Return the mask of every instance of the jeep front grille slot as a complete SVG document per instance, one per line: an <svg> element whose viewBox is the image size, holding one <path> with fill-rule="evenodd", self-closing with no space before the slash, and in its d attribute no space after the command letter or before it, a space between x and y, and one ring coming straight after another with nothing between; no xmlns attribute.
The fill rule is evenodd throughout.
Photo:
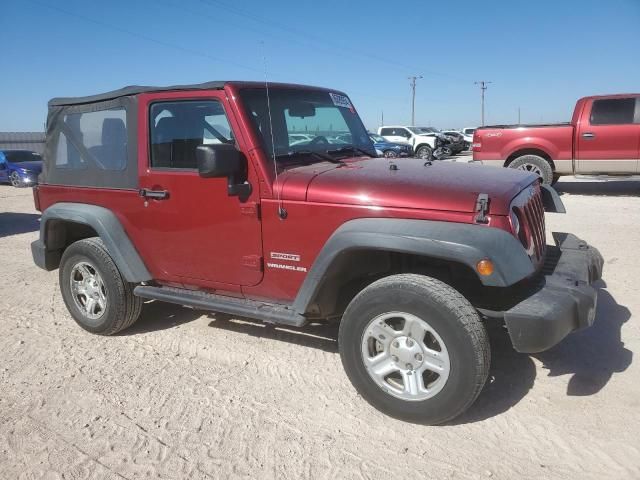
<svg viewBox="0 0 640 480"><path fill-rule="evenodd" d="M544 216L544 210L541 195L539 189L536 189L535 193L530 198L527 203L522 206L522 211L526 220L526 228L530 233L534 248L534 253L537 260L543 259L546 247L545 221Z"/></svg>

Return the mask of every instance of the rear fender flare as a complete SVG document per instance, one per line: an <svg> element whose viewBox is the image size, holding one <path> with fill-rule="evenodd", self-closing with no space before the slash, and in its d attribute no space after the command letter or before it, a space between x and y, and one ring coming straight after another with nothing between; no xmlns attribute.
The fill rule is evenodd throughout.
<svg viewBox="0 0 640 480"><path fill-rule="evenodd" d="M522 245L514 236L503 230L480 225L421 220L397 219L357 219L346 222L335 231L321 250L304 280L293 304L293 308L299 313L304 314L313 302L323 284L326 275L334 261L340 256L359 250L379 250L420 255L460 263L470 267L475 273L477 263L483 259L490 259L494 264L494 272L488 276L478 276L481 283L486 286L499 287L507 287L535 273L534 266Z"/></svg>
<svg viewBox="0 0 640 480"><path fill-rule="evenodd" d="M116 264L119 270L128 282L137 283L151 280L152 278L144 263L115 214L111 210L95 205L62 202L55 204L45 210L42 215L40 229L40 242L44 245L45 251L48 250L47 227L50 220L62 220L86 225L94 229L103 242L109 254Z"/></svg>

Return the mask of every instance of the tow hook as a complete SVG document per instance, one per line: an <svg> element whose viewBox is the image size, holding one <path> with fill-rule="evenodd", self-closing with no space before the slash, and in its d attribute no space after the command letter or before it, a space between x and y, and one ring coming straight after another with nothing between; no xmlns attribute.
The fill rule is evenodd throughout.
<svg viewBox="0 0 640 480"><path fill-rule="evenodd" d="M476 203L475 210L477 214L475 218L476 223L480 223L487 224L488 220L487 215L489 211L490 200L488 194L484 193L480 193L477 198Z"/></svg>

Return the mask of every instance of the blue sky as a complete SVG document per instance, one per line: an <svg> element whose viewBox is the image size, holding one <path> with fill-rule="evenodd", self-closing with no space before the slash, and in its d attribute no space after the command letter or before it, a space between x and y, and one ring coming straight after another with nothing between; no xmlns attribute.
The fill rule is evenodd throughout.
<svg viewBox="0 0 640 480"><path fill-rule="evenodd" d="M308 1L156 0L152 2L140 0L0 0L0 40L3 44L0 77L0 131L42 131L46 113L46 103L50 97L93 94L131 84L163 85L225 79L264 79L263 53L267 56L268 79L330 87L347 91L368 128L377 128L383 111L386 124L410 122L409 75L419 75L416 99L416 124L444 128L474 126L480 122L480 94L474 80L492 80L486 95L486 123L516 123L518 106L524 122L568 121L576 99L583 95L640 91L640 0L573 1L521 0L436 2L432 1Z"/></svg>

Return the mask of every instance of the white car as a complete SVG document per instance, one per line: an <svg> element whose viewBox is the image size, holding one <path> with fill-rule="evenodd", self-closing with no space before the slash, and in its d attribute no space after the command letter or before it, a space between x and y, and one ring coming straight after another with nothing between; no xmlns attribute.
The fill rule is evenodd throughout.
<svg viewBox="0 0 640 480"><path fill-rule="evenodd" d="M468 141L470 145L473 141L473 137L476 129L475 127L466 127L461 130L461 132L465 138L465 141Z"/></svg>
<svg viewBox="0 0 640 480"><path fill-rule="evenodd" d="M434 150L438 147L439 143L438 135L431 132L426 132L419 127L409 126L383 126L378 128L378 134L391 142L411 145L413 150L413 154L417 157L425 159L431 159Z"/></svg>
<svg viewBox="0 0 640 480"><path fill-rule="evenodd" d="M290 146L296 145L299 144L303 144L311 141L316 136L309 134L293 133L289 133L288 136Z"/></svg>

